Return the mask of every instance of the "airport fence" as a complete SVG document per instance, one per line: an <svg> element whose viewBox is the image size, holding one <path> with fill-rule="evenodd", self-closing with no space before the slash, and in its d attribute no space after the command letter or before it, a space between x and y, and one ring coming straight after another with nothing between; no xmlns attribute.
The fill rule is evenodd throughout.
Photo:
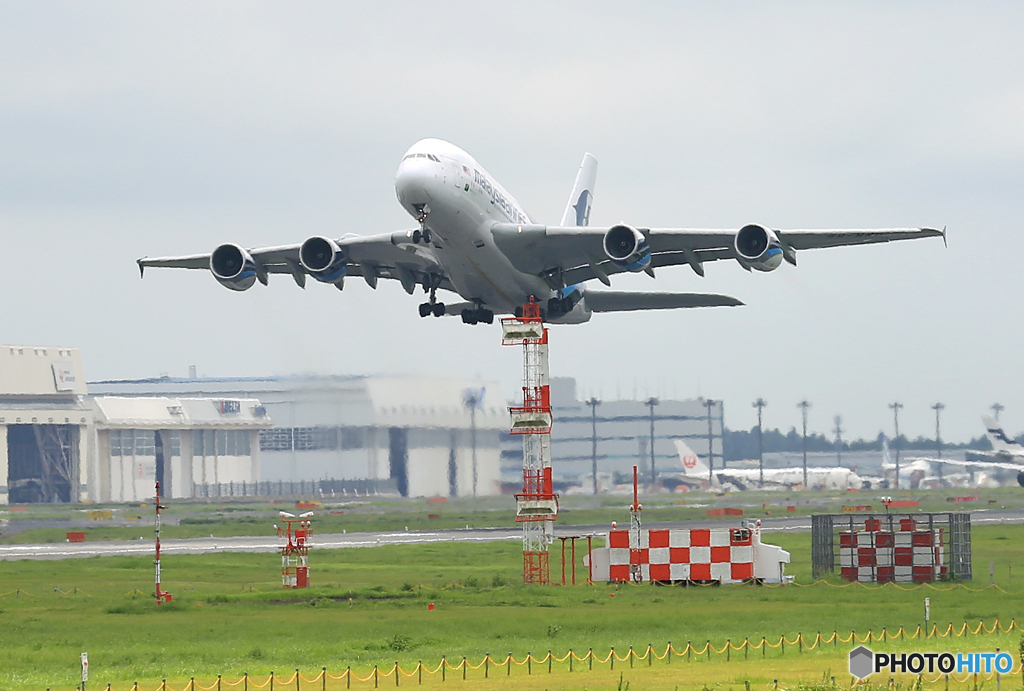
<svg viewBox="0 0 1024 691"><path fill-rule="evenodd" d="M640 666L652 667L656 661L663 663L721 660L735 662L768 657L769 651L778 651L778 656L801 654L830 646L837 650L839 643L852 645L921 639L931 641L989 634L1004 634L1024 631L1013 619L1004 627L997 618L989 627L981 620L973 628L967 621L957 628L951 621L944 629L936 623L927 628L920 625L908 632L904 626L892 632L885 627L878 633L871 629L861 634L851 630L845 637L834 630L829 636L817 631L811 639L798 632L792 640L781 634L776 642L770 642L765 635L752 641L747 636L738 644L729 639L718 647L707 640L702 644L689 641L679 649L670 640L660 655L650 643L639 653L633 645L621 652L612 647L602 656L589 647L582 655L572 648L559 657L550 649L541 658L529 652L518 660L511 652L500 658L488 653L475 665L466 656L451 658L445 654L433 668L422 661L404 667L397 661L383 668L378 664L362 676L348 667L339 674L332 674L325 666L313 677L303 675L297 667L287 678L271 671L267 677L244 674L232 682L220 675L207 686L193 678L176 688L182 691L224 691L225 687L239 690L262 689L269 691L301 691L305 683L307 691L352 688L352 683L402 686L402 680L422 686L425 677L446 683L449 679L476 682L501 676L512 677L514 667L527 675L593 671L596 665L609 671ZM950 682L972 685L977 691L979 682L994 681L998 690L1003 679L1024 674L1024 660L1017 659L1008 673L1002 674L998 672L910 674L918 682L933 684L944 680L947 690ZM165 679L154 687L141 685L137 681L124 691L177 691ZM106 684L106 691L116 691L111 684ZM773 691L779 688L776 680Z"/></svg>
<svg viewBox="0 0 1024 691"><path fill-rule="evenodd" d="M398 495L397 481L393 479L385 480L333 480L234 482L222 483L193 483L193 498L268 497L290 497L312 499L332 499L381 495Z"/></svg>

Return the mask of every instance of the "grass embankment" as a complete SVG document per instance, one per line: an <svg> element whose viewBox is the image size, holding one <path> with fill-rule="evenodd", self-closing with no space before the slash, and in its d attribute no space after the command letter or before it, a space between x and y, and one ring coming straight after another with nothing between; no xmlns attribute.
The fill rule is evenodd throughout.
<svg viewBox="0 0 1024 691"><path fill-rule="evenodd" d="M318 533L398 531L421 531L514 525L514 506L509 496L472 499L459 499L441 503L413 500L355 498L348 501L327 499L316 512L315 525ZM34 505L0 511L0 516L10 522L0 529L0 543L30 543L63 542L67 531L85 531L87 540L150 539L153 533L153 507L149 506L62 506ZM884 511L878 497L863 492L836 496L813 492L764 492L723 495L700 493L650 495L642 499L645 523L687 521L707 518L708 508L741 507L746 518L797 516L840 511L843 505L868 505L878 512ZM280 510L294 510L292 502L241 499L172 501L164 516L164 538L254 536L271 536ZM939 512L985 508L1024 508L1024 495L1016 487L989 490L942 490L901 492L893 498L920 501L920 507L906 510ZM574 496L562 497L559 526L600 525L627 521L628 497L618 496ZM112 520L90 521L88 511L109 508ZM963 492L978 497L970 504L954 504L948 500Z"/></svg>
<svg viewBox="0 0 1024 691"><path fill-rule="evenodd" d="M77 684L79 652L90 652L90 687L125 690L137 679L144 691L154 691L163 677L177 691L193 676L208 688L220 673L232 683L247 672L256 684L264 684L273 669L279 678L277 689L298 667L309 680L324 667L337 676L349 666L363 679L378 665L383 673L397 662L410 673L421 659L432 670L444 655L455 665L465 656L476 666L487 652L500 661L511 651L520 663L528 652L542 659L549 649L560 658L570 649L582 657L590 648L603 661L611 647L624 656L631 646L642 656L650 643L661 656L669 640L681 651L689 640L697 648L766 640L777 647L780 635L812 641L817 634L914 630L923 616L923 597L930 597L934 622L1023 621L1024 555L1020 526L993 526L974 529L975 589L987 585L988 562L996 562L997 583L1010 591L918 588L841 586L839 581L807 587L752 587L690 588L641 586L545 587L521 585L521 552L518 544L443 544L315 551L312 556L313 590L282 591L273 554L227 554L165 557L163 585L175 594L175 603L157 608L152 602L152 561L146 558L114 557L46 562L0 562L0 628L0 689L72 688ZM604 664L576 663L570 676L567 663L535 664L529 677L524 666L494 667L468 670L466 688L618 688L620 672L633 688L744 688L744 680L762 690L777 677L784 686L834 676L843 684L849 643L801 653L793 645L752 651L744 662L742 652L720 653L665 661ZM1020 633L930 641L929 649L1016 650ZM772 535L770 540L791 550L797 583L809 583L809 534ZM885 649L916 649L915 641L892 641ZM462 671L448 671L446 685L462 683ZM559 553L552 552L552 576L560 576ZM1009 567L1018 573L1020 587L1006 581ZM424 685L440 686L439 676L424 675ZM345 689L345 681L331 680L327 688ZM372 682L352 682L354 688L372 687ZM401 678L403 686L415 683L417 678ZM393 685L393 676L378 683Z"/></svg>

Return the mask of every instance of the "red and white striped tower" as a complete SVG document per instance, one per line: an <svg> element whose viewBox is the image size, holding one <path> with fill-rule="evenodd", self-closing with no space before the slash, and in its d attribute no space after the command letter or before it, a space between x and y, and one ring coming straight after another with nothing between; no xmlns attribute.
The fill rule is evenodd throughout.
<svg viewBox="0 0 1024 691"><path fill-rule="evenodd" d="M522 316L502 319L502 345L521 345L524 351L523 406L510 407L511 423L510 434L523 435L523 492L516 495L517 505L516 522L523 523L523 583L549 583L549 547L553 539L553 524L558 514L558 497L553 491L552 480L550 435L552 423L550 402L547 328L544 327L539 306L532 300L522 308Z"/></svg>
<svg viewBox="0 0 1024 691"><path fill-rule="evenodd" d="M173 601L173 596L168 592L161 590L161 544L160 540L161 530L161 511L169 507L160 504L162 499L160 484L158 480L155 485L155 510L156 514L155 521L155 596L157 605L167 602Z"/></svg>

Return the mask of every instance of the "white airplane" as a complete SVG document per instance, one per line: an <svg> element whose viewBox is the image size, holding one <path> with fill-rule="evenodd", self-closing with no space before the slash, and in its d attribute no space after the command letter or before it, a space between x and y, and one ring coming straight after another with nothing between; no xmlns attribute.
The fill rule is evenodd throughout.
<svg viewBox="0 0 1024 691"><path fill-rule="evenodd" d="M714 489L732 486L740 490L759 489L761 477L759 468L722 468L710 472L707 464L680 439L673 439L683 467L684 479L695 481ZM807 483L810 488L821 488L831 491L844 491L848 489L861 489L864 481L850 469L841 467L807 467ZM765 489L782 489L804 485L803 467L789 467L787 468L765 468L763 474Z"/></svg>
<svg viewBox="0 0 1024 691"><path fill-rule="evenodd" d="M974 458L962 461L944 458L908 458L907 461L918 461L951 465L978 470L993 469L1017 471L1016 481L1024 488L1024 447L1005 432L999 422L988 416L983 416L982 420L986 429L986 433L993 447L991 452L974 451L970 453ZM985 476L982 479L985 486L998 486L998 482Z"/></svg>
<svg viewBox="0 0 1024 691"><path fill-rule="evenodd" d="M464 323L492 323L495 314L514 314L533 298L540 304L545 321L560 323L586 323L595 312L743 305L730 296L708 294L590 290L584 286L595 279L610 287L612 274L645 272L654 278L656 268L686 264L703 277L705 262L734 258L744 269L767 272L777 269L784 259L795 266L797 250L885 242L945 235L945 229L917 228L846 230L777 230L758 224L723 230L636 227L623 223L607 227L588 227L598 164L593 155L585 154L560 226L538 225L512 196L467 153L444 140L425 139L413 145L401 160L394 183L399 203L419 224L414 229L368 236L345 235L340 238L314 236L298 244L250 249L231 243L219 245L211 254L139 259L140 273L147 267L209 269L222 285L237 292L249 289L258 280L266 286L269 274L290 274L298 285L304 288L307 276L342 289L346 276L361 276L372 289L381 277L398 280L409 295L420 285L429 298L419 306L420 317L460 314ZM458 294L461 301L447 304L436 299L438 288Z"/></svg>

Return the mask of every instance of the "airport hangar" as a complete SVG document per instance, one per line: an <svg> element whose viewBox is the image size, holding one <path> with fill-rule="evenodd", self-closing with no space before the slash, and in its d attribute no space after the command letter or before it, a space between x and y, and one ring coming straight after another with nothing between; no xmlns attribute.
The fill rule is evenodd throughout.
<svg viewBox="0 0 1024 691"><path fill-rule="evenodd" d="M258 400L272 424L260 430L251 450L256 457L254 474L270 493L309 492L333 492L335 496L376 493L416 497L488 496L500 493L500 436L508 434L508 412L497 382L443 377L401 376L306 376L239 378L190 377L186 378L161 377L150 379L91 382L89 386L90 396L141 399L160 396L221 400ZM192 496L220 496L243 491L236 477L233 486L225 488L226 478L215 481L207 475L207 486L197 480Z"/></svg>
<svg viewBox="0 0 1024 691"><path fill-rule="evenodd" d="M498 386L493 382L413 377L359 377L247 379L167 378L85 384L79 350L65 347L0 346L0 503L132 502L151 498L159 471L165 496L177 498L314 491L312 480L335 479L330 489L423 496L464 496L474 494L474 455L476 495L499 493L499 435L507 432L507 410L496 405ZM479 402L470 409L468 395Z"/></svg>

